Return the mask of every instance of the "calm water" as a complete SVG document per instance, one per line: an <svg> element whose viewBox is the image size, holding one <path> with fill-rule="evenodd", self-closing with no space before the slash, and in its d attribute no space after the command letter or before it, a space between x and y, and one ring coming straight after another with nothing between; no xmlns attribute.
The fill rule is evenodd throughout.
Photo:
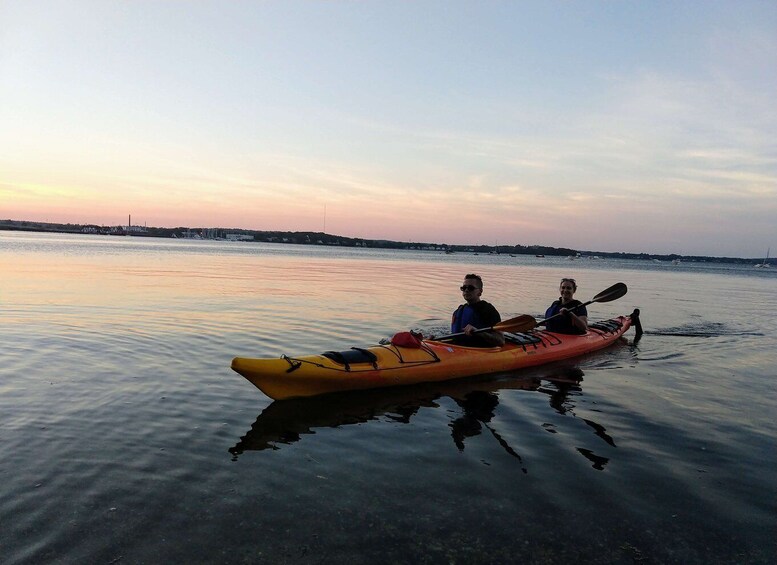
<svg viewBox="0 0 777 565"><path fill-rule="evenodd" d="M775 356L777 328L773 309L777 272L710 264L681 264L432 253L0 232L0 563L448 563L774 563L777 519ZM485 297L507 318L525 312L539 317L555 295L560 276L577 277L581 301L616 282L626 282L630 292L617 302L591 305L590 318L601 319L641 308L646 335L576 361L488 379L274 403L228 367L232 357L311 353L373 344L401 329L441 330L459 301L461 276L474 270L485 278Z"/></svg>

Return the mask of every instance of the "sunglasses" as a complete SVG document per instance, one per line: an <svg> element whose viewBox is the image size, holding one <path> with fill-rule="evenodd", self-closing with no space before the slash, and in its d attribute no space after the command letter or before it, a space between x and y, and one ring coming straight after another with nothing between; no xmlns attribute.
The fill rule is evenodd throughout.
<svg viewBox="0 0 777 565"><path fill-rule="evenodd" d="M461 292L462 291L472 291L477 289L478 287L471 285L464 285L460 287Z"/></svg>
<svg viewBox="0 0 777 565"><path fill-rule="evenodd" d="M561 283L567 282L571 282L572 284L576 284L576 283L575 279L569 278L562 278L561 281Z"/></svg>

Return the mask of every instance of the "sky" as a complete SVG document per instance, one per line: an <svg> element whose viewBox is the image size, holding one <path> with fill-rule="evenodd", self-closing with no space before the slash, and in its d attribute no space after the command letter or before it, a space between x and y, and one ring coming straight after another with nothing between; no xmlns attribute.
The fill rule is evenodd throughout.
<svg viewBox="0 0 777 565"><path fill-rule="evenodd" d="M777 3L769 1L405 1L220 1L0 0L0 218L104 225L135 224L162 227L186 226L325 232L349 237L452 244L544 245L587 250L762 258L769 247L777 251Z"/></svg>

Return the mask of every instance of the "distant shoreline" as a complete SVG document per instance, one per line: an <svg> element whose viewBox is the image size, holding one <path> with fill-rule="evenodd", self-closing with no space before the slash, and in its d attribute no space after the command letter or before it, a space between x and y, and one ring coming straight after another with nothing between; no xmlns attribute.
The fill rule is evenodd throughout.
<svg viewBox="0 0 777 565"><path fill-rule="evenodd" d="M482 245L460 245L440 243L408 242L354 238L316 232L294 232L250 230L235 228L191 228L187 227L165 228L138 226L118 226L108 227L91 224L64 224L0 219L0 230L81 234L188 239L199 240L231 240L249 242L280 243L296 245L316 245L405 250L421 250L453 253L506 254L583 258L609 258L677 262L705 262L747 264L762 262L763 258L743 258L700 256L689 256L674 254L630 253L581 250L543 246L503 245L494 246ZM776 258L766 261L771 266L777 266Z"/></svg>

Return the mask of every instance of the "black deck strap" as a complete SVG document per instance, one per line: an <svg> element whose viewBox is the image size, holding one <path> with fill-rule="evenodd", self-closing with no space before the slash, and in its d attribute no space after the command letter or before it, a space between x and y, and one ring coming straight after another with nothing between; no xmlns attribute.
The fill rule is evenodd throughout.
<svg viewBox="0 0 777 565"><path fill-rule="evenodd" d="M607 321L598 322L591 324L589 324L589 328L601 331L607 333L615 332L622 327L622 323L616 320L605 320Z"/></svg>
<svg viewBox="0 0 777 565"><path fill-rule="evenodd" d="M367 363L372 364L377 370L377 356L373 353L365 349L355 347L349 350L340 352L334 351L329 351L322 353L323 356L345 367L346 371L350 371L350 364Z"/></svg>
<svg viewBox="0 0 777 565"><path fill-rule="evenodd" d="M355 351L362 355L366 360L365 362L371 363L374 369L378 370L377 361L377 356L372 352L366 349L356 347L352 347L351 350Z"/></svg>
<svg viewBox="0 0 777 565"><path fill-rule="evenodd" d="M432 358L428 361L406 361L402 354L402 349L394 345L381 344L380 347L390 352L397 357L398 361L402 364L406 363L416 365L421 365L436 362L440 362L440 358L438 356L426 343L422 342L420 349L427 353Z"/></svg>
<svg viewBox="0 0 777 565"><path fill-rule="evenodd" d="M563 342L560 338L546 331L539 331L537 335L540 337L544 346L554 346L559 345Z"/></svg>
<svg viewBox="0 0 777 565"><path fill-rule="evenodd" d="M519 345L525 346L526 345L541 343L541 339L537 336L533 334L525 333L519 333L503 332L506 341Z"/></svg>
<svg viewBox="0 0 777 565"><path fill-rule="evenodd" d="M433 358L434 362L440 362L440 358L438 356L429 346L424 343L422 343L422 347L421 348L425 351Z"/></svg>
<svg viewBox="0 0 777 565"><path fill-rule="evenodd" d="M284 354L280 356L282 357L280 358L288 362L290 366L286 371L288 373L292 372L297 369L302 365L302 361L295 360L290 358Z"/></svg>
<svg viewBox="0 0 777 565"><path fill-rule="evenodd" d="M321 354L324 356L337 363L344 366L346 371L350 371L350 367L348 362L343 354L344 353L333 351L328 351Z"/></svg>

